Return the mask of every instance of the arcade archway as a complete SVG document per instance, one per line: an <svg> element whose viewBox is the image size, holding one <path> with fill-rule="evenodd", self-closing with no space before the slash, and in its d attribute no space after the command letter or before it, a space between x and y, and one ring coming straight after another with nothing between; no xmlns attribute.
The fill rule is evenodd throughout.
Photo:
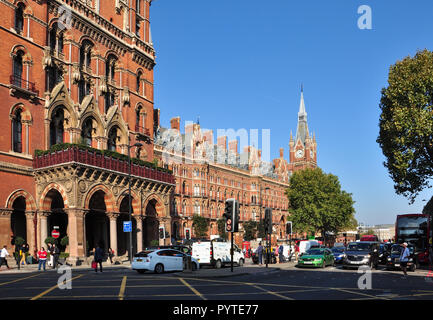
<svg viewBox="0 0 433 320"><path fill-rule="evenodd" d="M117 245L118 255L124 255L128 251L130 247L130 236L129 232L123 232L123 223L130 220L129 213L129 196L125 196L122 201L119 208L120 214L117 219ZM133 215L131 219L132 221L132 252L134 255L137 251L137 224L136 220ZM133 214L133 208L131 205L131 214Z"/></svg>
<svg viewBox="0 0 433 320"><path fill-rule="evenodd" d="M13 210L11 216L11 231L15 237L20 237L27 241L26 217L25 215L26 205L26 199L22 196L21 196L16 199L15 200L12 205Z"/></svg>
<svg viewBox="0 0 433 320"><path fill-rule="evenodd" d="M86 241L86 252L88 256L94 250L98 244L106 253L108 251L108 247L110 243L109 219L106 214L105 193L101 190L97 190L91 197L89 201L89 211L86 215L85 219Z"/></svg>
<svg viewBox="0 0 433 320"><path fill-rule="evenodd" d="M158 203L155 199L151 199L148 203L146 207L146 217L143 222L143 243L145 248L151 246L151 241L160 239L158 234L159 224L157 210Z"/></svg>

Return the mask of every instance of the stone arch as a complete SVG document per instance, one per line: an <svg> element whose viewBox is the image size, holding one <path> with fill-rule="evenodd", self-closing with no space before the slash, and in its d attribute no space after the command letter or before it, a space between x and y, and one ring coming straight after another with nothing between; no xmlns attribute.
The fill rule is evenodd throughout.
<svg viewBox="0 0 433 320"><path fill-rule="evenodd" d="M33 211L37 209L35 200L34 199L32 195L26 191L22 189L17 189L19 190L16 190L10 194L6 201L6 208L10 208L11 209L13 208L13 204L17 198L18 199L20 197L24 197L26 201L26 210L31 210Z"/></svg>
<svg viewBox="0 0 433 320"><path fill-rule="evenodd" d="M68 200L66 192L62 186L56 183L51 183L47 186L46 186L40 197L40 201L39 208L45 211L50 211L51 209L51 204L52 200L49 196L48 198L47 195L52 189L57 190L60 194L63 200L64 206L64 208L68 208L69 206Z"/></svg>
<svg viewBox="0 0 433 320"><path fill-rule="evenodd" d="M113 127L118 127L121 134L119 144L124 145L128 144L128 127L120 113L117 107L113 115L110 120L107 121L107 124L105 130L105 136L107 136L107 138L110 131Z"/></svg>
<svg viewBox="0 0 433 320"><path fill-rule="evenodd" d="M158 217L168 217L169 215L169 213L165 209L163 200L158 196L154 194L153 194L146 198L146 199L144 202L143 208L146 210L149 203L153 202L154 206L155 206L155 210Z"/></svg>
<svg viewBox="0 0 433 320"><path fill-rule="evenodd" d="M131 205L132 203L132 211L134 214L135 215L139 215L140 213L140 203L138 199L139 199L137 195L134 191L131 190L132 200ZM117 209L118 207L120 211L120 207L123 200L128 196L129 192L129 190L127 189L120 193L120 194L117 199L116 203Z"/></svg>
<svg viewBox="0 0 433 320"><path fill-rule="evenodd" d="M90 200L94 194L98 191L102 191L104 194L104 199L107 213L108 212L117 212L118 210L114 196L112 192L105 186L101 184L92 187L87 194L84 200L83 208L88 209L90 208Z"/></svg>
<svg viewBox="0 0 433 320"><path fill-rule="evenodd" d="M33 122L32 121L32 118L31 113L27 107L22 103L16 103L10 108L9 117L12 121L12 119L14 116L17 109L20 109L22 113L21 112L21 117L22 121L26 121L29 123Z"/></svg>

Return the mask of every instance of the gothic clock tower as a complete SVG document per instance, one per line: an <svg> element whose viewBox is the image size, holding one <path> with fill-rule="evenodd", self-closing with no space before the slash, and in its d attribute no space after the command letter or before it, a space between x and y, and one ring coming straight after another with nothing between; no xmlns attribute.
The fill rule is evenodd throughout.
<svg viewBox="0 0 433 320"><path fill-rule="evenodd" d="M296 135L294 140L291 132L290 136L290 140L289 144L290 150L290 163L292 163L295 171L300 169L313 168L317 167L317 146L316 142L315 135L311 136L309 132L307 121L307 116L304 99L303 93L303 89L301 86L301 97L299 110L298 115L298 119L297 130Z"/></svg>

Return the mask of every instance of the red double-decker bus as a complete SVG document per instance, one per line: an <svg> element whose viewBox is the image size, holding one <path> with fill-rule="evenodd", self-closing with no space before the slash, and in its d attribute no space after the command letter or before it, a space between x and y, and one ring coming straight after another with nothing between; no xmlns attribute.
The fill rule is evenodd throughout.
<svg viewBox="0 0 433 320"><path fill-rule="evenodd" d="M403 215L397 215L396 226L395 224L396 232L395 241L400 244L406 242L414 246L415 248L415 252L418 253L418 261L421 263L428 263L429 239L431 239L432 234L431 221L431 216L424 214L405 214Z"/></svg>

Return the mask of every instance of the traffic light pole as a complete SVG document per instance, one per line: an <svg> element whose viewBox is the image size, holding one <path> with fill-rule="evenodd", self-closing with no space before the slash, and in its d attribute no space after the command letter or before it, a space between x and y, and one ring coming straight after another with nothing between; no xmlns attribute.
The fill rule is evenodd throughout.
<svg viewBox="0 0 433 320"><path fill-rule="evenodd" d="M234 232L231 232L231 272L233 272L233 267L234 263L233 262L234 254L233 250L234 246Z"/></svg>

